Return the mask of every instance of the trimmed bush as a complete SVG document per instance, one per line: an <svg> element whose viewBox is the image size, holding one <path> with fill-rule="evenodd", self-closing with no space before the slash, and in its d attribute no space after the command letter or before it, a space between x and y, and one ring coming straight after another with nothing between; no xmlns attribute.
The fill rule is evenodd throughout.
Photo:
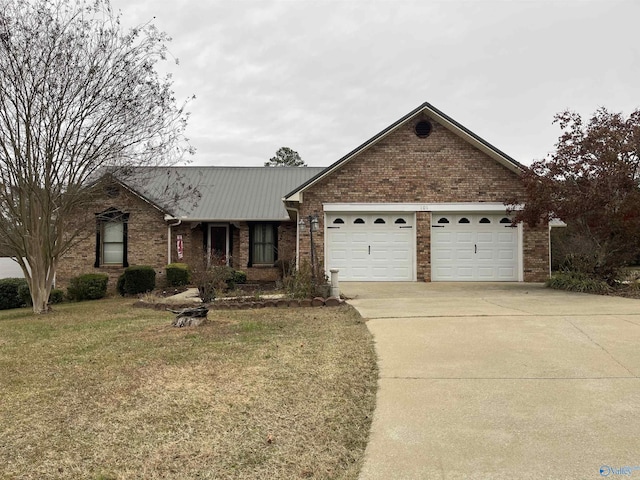
<svg viewBox="0 0 640 480"><path fill-rule="evenodd" d="M63 302L64 300L64 291L60 289L52 289L50 293L49 299L49 303L52 304L58 304Z"/></svg>
<svg viewBox="0 0 640 480"><path fill-rule="evenodd" d="M24 284L20 285L18 289L18 296L21 301L22 305L25 305L29 307L32 306L32 300L29 286L25 280Z"/></svg>
<svg viewBox="0 0 640 480"><path fill-rule="evenodd" d="M32 300L30 290L25 280L24 284L19 286L18 291L18 295L23 305L30 307L32 306ZM55 288L51 290L48 303L51 304L58 304L63 302L65 295L63 290Z"/></svg>
<svg viewBox="0 0 640 480"><path fill-rule="evenodd" d="M78 276L71 279L67 291L68 297L72 300L80 301L83 300L91 300L103 298L106 294L107 291L108 275L104 274L96 274L92 273Z"/></svg>
<svg viewBox="0 0 640 480"><path fill-rule="evenodd" d="M125 277L124 273L118 277L116 287L117 292L122 296L126 296L125 285Z"/></svg>
<svg viewBox="0 0 640 480"><path fill-rule="evenodd" d="M233 283L238 285L242 284L246 284L247 280L247 276L246 272L238 270L233 271Z"/></svg>
<svg viewBox="0 0 640 480"><path fill-rule="evenodd" d="M123 288L126 294L135 295L152 291L155 287L155 278L156 274L154 268L150 266L141 265L139 266L132 266L125 269L124 274L124 284Z"/></svg>
<svg viewBox="0 0 640 480"><path fill-rule="evenodd" d="M26 280L22 278L7 278L5 279L0 279L0 310L19 308L25 305L19 295L19 289L23 286L27 286Z"/></svg>
<svg viewBox="0 0 640 480"><path fill-rule="evenodd" d="M188 265L184 263L171 263L166 266L166 275L168 286L173 287L188 285L191 279L191 273Z"/></svg>

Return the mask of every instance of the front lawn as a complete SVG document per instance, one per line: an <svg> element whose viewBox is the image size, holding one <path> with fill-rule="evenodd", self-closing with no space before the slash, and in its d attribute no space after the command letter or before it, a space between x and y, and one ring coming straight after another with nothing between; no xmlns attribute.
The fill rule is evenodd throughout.
<svg viewBox="0 0 640 480"><path fill-rule="evenodd" d="M23 479L241 479L358 478L374 405L377 374L372 340L363 321L351 307L323 308L264 309L249 311L210 311L210 323L202 327L179 329L170 326L173 315L168 312L131 308L131 300L113 299L55 306L52 314L34 318L28 309L0 311L0 478Z"/></svg>

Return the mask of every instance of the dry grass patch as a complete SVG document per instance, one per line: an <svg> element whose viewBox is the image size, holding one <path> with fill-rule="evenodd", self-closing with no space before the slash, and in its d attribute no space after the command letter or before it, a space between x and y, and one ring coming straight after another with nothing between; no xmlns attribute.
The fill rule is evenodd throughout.
<svg viewBox="0 0 640 480"><path fill-rule="evenodd" d="M117 299L58 306L53 314L36 319L26 310L0 311L0 419L0 478L39 479L107 479L160 478L184 479L327 478L355 479L360 468L374 404L377 372L371 338L360 316L348 306L329 309L271 309L209 312L209 324L196 328L177 329L170 326L172 314L130 307L130 301Z"/></svg>

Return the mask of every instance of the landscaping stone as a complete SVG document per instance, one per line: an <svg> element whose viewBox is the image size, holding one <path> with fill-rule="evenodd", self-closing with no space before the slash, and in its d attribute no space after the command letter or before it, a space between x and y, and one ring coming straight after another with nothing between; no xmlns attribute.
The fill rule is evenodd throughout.
<svg viewBox="0 0 640 480"><path fill-rule="evenodd" d="M158 310L168 310L178 312L174 309L191 310L203 309L220 310L240 310L264 308L276 308L319 307L327 306L332 307L341 305L344 301L341 298L335 297L324 298L319 296L312 299L308 298L304 299L276 298L262 298L258 301L253 299L249 301L248 297L235 299L231 298L219 299L211 303L202 305L198 307L193 307L193 303L181 304L166 302L147 302L140 300L131 306L138 308L148 308Z"/></svg>
<svg viewBox="0 0 640 480"><path fill-rule="evenodd" d="M342 303L341 299L340 299L336 297L330 297L325 300L325 306L329 307L333 307L338 306Z"/></svg>

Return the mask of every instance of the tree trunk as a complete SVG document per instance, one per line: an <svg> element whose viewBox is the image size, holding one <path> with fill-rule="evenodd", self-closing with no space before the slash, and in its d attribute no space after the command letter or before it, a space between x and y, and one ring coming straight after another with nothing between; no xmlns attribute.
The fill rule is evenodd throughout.
<svg viewBox="0 0 640 480"><path fill-rule="evenodd" d="M19 261L28 284L30 291L32 302L32 307L34 314L40 314L47 313L49 309L48 301L53 284L57 263L57 259L51 259L42 254L30 255L24 260Z"/></svg>

